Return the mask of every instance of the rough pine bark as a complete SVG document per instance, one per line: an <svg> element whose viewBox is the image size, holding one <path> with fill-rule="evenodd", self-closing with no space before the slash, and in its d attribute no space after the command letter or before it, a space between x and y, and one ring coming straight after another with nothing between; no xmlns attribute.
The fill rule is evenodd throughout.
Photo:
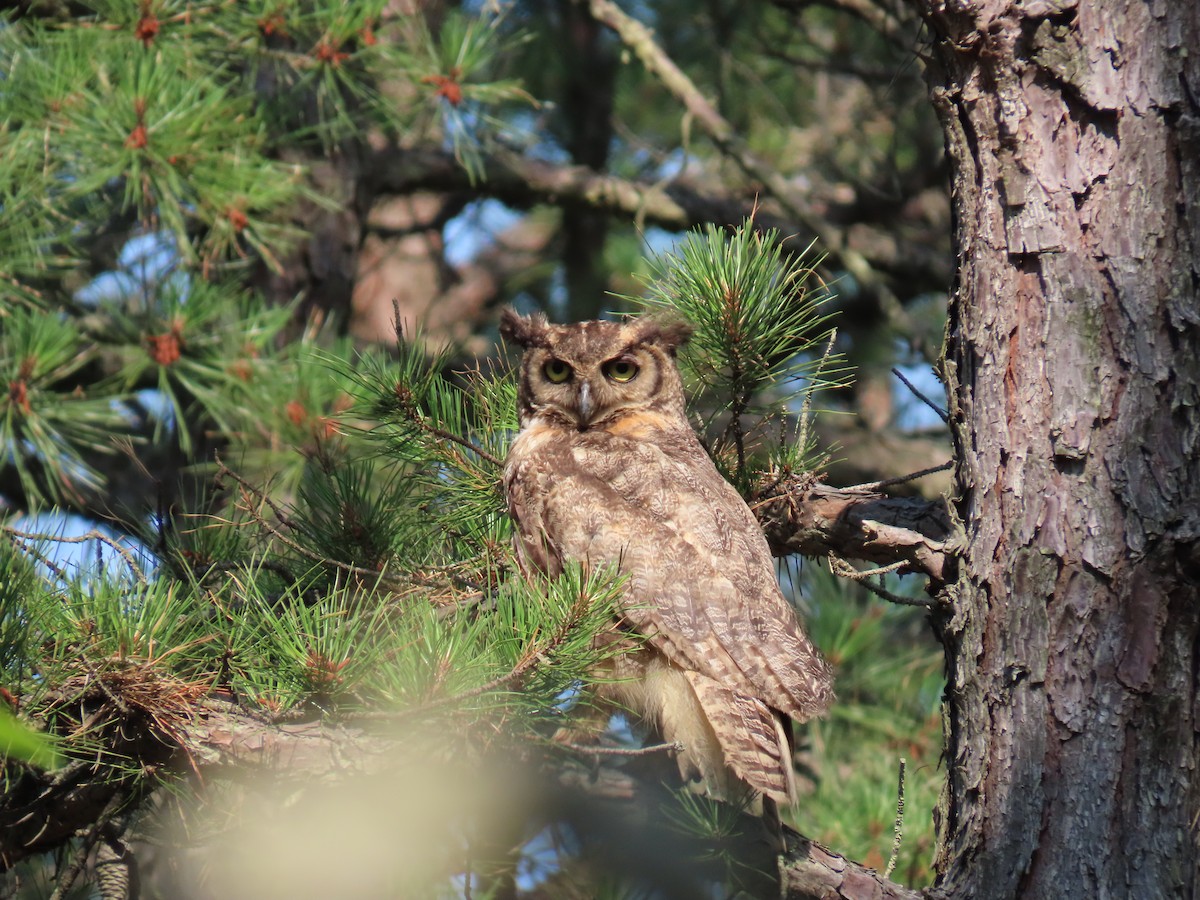
<svg viewBox="0 0 1200 900"><path fill-rule="evenodd" d="M940 809L937 878L946 895L975 898L1148 898L1200 896L1196 818L1200 815L1198 645L1200 610L1200 341L1200 5L1193 0L921 0L931 37L929 76L952 162L959 278L951 299L945 367L959 461L957 510L964 539L959 577L947 593L952 606L941 622L948 658L947 787Z"/></svg>

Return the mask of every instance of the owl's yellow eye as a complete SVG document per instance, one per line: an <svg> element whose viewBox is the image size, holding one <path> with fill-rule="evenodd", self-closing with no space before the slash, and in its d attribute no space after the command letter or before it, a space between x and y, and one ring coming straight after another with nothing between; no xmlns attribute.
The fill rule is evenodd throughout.
<svg viewBox="0 0 1200 900"><path fill-rule="evenodd" d="M564 383L572 377L573 372L571 367L566 363L561 360L555 359L550 359L543 365L543 372L546 378L551 382L555 384L559 384Z"/></svg>
<svg viewBox="0 0 1200 900"><path fill-rule="evenodd" d="M607 362L603 367L603 372L611 380L622 383L628 382L637 376L640 367L630 359L620 358Z"/></svg>

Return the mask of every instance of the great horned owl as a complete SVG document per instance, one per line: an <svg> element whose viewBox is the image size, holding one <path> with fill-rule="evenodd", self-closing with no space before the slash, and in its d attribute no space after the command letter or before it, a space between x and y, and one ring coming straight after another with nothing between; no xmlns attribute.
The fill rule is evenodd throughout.
<svg viewBox="0 0 1200 900"><path fill-rule="evenodd" d="M810 642L778 585L770 552L755 517L735 489L720 476L688 423L675 353L689 335L688 328L643 318L622 323L601 321L555 326L539 315L525 318L507 309L501 320L501 335L525 349L519 376L520 429L506 461L503 481L516 530L516 552L523 571L558 574L564 560L616 565L627 578L618 621L602 640L622 640L632 631L644 638L636 651L616 656L599 689L601 695L634 711L683 748L676 756L681 775L714 798L736 799L748 788L781 803L795 799L789 718L802 722L822 712L833 699L831 670Z"/></svg>

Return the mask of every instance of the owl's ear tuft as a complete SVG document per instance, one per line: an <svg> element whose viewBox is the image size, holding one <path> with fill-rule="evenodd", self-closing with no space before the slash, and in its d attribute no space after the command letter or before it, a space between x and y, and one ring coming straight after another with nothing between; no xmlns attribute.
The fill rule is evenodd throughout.
<svg viewBox="0 0 1200 900"><path fill-rule="evenodd" d="M509 306L501 311L499 330L505 341L516 344L524 348L547 345L548 339L547 333L549 326L546 317L538 312L528 317L522 316Z"/></svg>
<svg viewBox="0 0 1200 900"><path fill-rule="evenodd" d="M642 342L655 343L674 355L678 348L686 344L693 333L693 327L685 321L670 319L661 319L652 317L640 319L637 326L638 338Z"/></svg>

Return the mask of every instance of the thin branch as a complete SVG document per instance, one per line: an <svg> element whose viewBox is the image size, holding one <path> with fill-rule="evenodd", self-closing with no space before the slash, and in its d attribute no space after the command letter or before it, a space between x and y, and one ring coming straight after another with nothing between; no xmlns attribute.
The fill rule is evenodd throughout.
<svg viewBox="0 0 1200 900"><path fill-rule="evenodd" d="M498 468L503 468L503 461L465 437L430 424L417 406L407 388L402 393L399 384L395 392L405 412L410 421L428 434L447 442L463 447ZM400 352L404 352L404 325L399 300L395 297L393 301L394 327Z"/></svg>
<svg viewBox="0 0 1200 900"><path fill-rule="evenodd" d="M830 570L834 574L857 582L870 591L883 599L898 605L931 608L936 602L928 598L914 598L897 594L869 581L870 577L887 573L908 565L907 561L899 561L887 566L865 571L856 570L848 563L831 552L827 558Z"/></svg>
<svg viewBox="0 0 1200 900"><path fill-rule="evenodd" d="M113 538L94 529L82 535L70 537L48 533L36 533L26 532L4 525L3 529L10 537L32 542L46 541L64 544L78 544L93 540L98 541L108 546L121 556L140 585L147 585L147 580L129 550ZM60 569L54 573L60 575Z"/></svg>
<svg viewBox="0 0 1200 900"><path fill-rule="evenodd" d="M439 427L430 424L414 410L410 410L410 418L416 425L429 434L442 440L462 446L498 468L502 468L504 464L502 460L467 439Z"/></svg>
<svg viewBox="0 0 1200 900"><path fill-rule="evenodd" d="M948 462L911 473L879 481L852 486L846 490L878 491L886 487L913 481L932 474L953 469L954 465L953 460Z"/></svg>
<svg viewBox="0 0 1200 900"><path fill-rule="evenodd" d="M129 705L111 689L104 678L92 663L85 656L80 658L82 666L86 669L89 676L89 683L95 685L106 698L122 716L127 718L130 714Z"/></svg>
<svg viewBox="0 0 1200 900"><path fill-rule="evenodd" d="M676 98L723 152L733 160L751 178L762 183L791 216L815 234L822 235L825 227L812 212L797 202L792 189L775 169L756 157L738 136L736 130L656 42L650 29L626 13L610 0L588 0L588 7L594 18L614 31L644 65Z"/></svg>
<svg viewBox="0 0 1200 900"><path fill-rule="evenodd" d="M949 417L947 412L938 406L918 389L913 384L898 368L893 368L892 373L901 380L916 397L928 406L940 417L943 422L949 424Z"/></svg>
<svg viewBox="0 0 1200 900"><path fill-rule="evenodd" d="M298 543L254 509L247 509L254 522L295 552L316 563L330 566L353 575L375 579L381 584L396 591L400 585L433 588L439 587L439 581L414 573L392 572L361 567L323 556ZM283 510L263 492L257 489L230 469L217 457L217 478L228 477L240 486L246 494L259 500L269 508L282 525L293 530L298 530ZM465 601L452 604L446 607L452 611L470 607L486 601L488 597L481 586L471 580L452 572L446 572L445 580L471 588L475 592ZM257 560L255 564L260 568L276 571L287 579L291 576L284 567L266 560ZM217 568L232 569L237 565L221 563L209 567L209 573Z"/></svg>
<svg viewBox="0 0 1200 900"><path fill-rule="evenodd" d="M283 564L272 560L264 559L255 559L254 564L255 570L271 572L288 584L294 584L297 580L295 574ZM200 567L204 569L201 579L202 584L211 574L236 571L244 567L246 563L229 561L215 561Z"/></svg>
<svg viewBox="0 0 1200 900"><path fill-rule="evenodd" d="M387 573L381 570L368 569L325 557L299 544L269 522L255 510L248 510L255 522L281 541L286 546L314 562L331 566L351 574L385 580L393 579L411 582L411 577ZM249 495L257 498L269 507L281 523L295 530L289 519L284 512L269 496L255 488L225 465L219 457L214 457L218 467L217 478L228 477L235 482Z"/></svg>
<svg viewBox="0 0 1200 900"><path fill-rule="evenodd" d="M32 542L28 545L21 543L19 538L13 535L9 535L9 539L18 550L29 555L46 566L55 577L65 584L69 583L71 579L65 570L34 548Z"/></svg>
<svg viewBox="0 0 1200 900"><path fill-rule="evenodd" d="M86 863L89 854L101 831L116 814L128 798L130 792L126 789L120 789L113 794L99 816L92 824L83 837L79 849L67 870L58 876L56 887L50 896L50 900L62 900L70 891L76 879Z"/></svg>
<svg viewBox="0 0 1200 900"><path fill-rule="evenodd" d="M896 571L904 566L906 562L902 560L897 561L887 565L866 570L856 570L845 561L833 554L829 554L829 558L831 569L835 574L855 581L884 575Z"/></svg>
<svg viewBox="0 0 1200 900"><path fill-rule="evenodd" d="M665 743L636 748L604 747L596 745L582 745L565 742L556 742L556 746L560 746L579 753L598 757L602 756L631 758L645 756L666 751L681 752L685 749L683 744L678 741Z"/></svg>
<svg viewBox="0 0 1200 900"><path fill-rule="evenodd" d="M475 608L486 610L493 608L494 593L474 592L445 605L440 608L437 613L438 620L443 620Z"/></svg>
<svg viewBox="0 0 1200 900"><path fill-rule="evenodd" d="M534 668L540 661L541 652L528 653L507 672L473 688L448 697L440 698L396 711L390 714L383 714L382 718L402 719L417 714L447 706L453 706L496 690L518 680Z"/></svg>

